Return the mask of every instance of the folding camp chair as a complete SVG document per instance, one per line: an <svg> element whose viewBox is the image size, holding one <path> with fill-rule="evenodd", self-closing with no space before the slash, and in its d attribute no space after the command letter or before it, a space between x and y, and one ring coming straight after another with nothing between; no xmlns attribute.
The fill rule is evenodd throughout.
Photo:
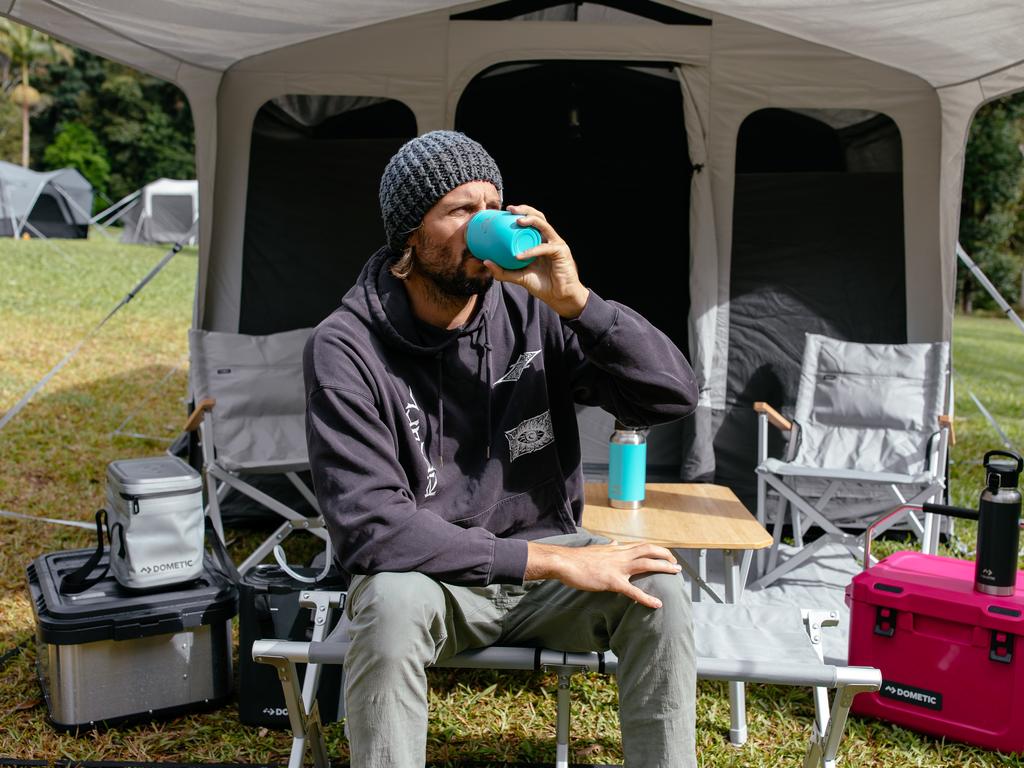
<svg viewBox="0 0 1024 768"><path fill-rule="evenodd" d="M755 608L741 605L700 602L693 605L698 678L704 679L814 687L815 717L803 766L833 768L852 700L860 692L879 690L882 674L875 668L825 665L821 649L821 628L839 623L837 613L774 606ZM300 595L300 603L313 611L315 628L312 642L257 640L251 649L253 660L275 666L281 682L293 737L289 768L301 768L308 750L317 768L329 766L316 697L322 664L343 664L348 647L345 642L323 642L334 612L344 604L344 592L309 592ZM556 736L556 768L569 767L570 677L579 672L616 673L618 661L613 653L582 653L524 647L492 647L467 651L437 665L442 667L553 671L558 675ZM307 664L301 691L297 664ZM831 705L826 688L835 690Z"/></svg>
<svg viewBox="0 0 1024 768"><path fill-rule="evenodd" d="M842 528L864 529L868 519L896 506L931 500L943 491L951 422L946 410L949 382L949 343L865 344L842 341L815 334L807 334L794 417L789 421L764 402L755 403L759 423L757 453L757 519L765 525L768 488L778 493L773 529L773 544L768 552L766 565L759 552L760 577L753 586L763 587L803 563L829 542L841 541L858 557L860 542ZM906 515L910 528L921 538L923 549L934 553L939 533L932 515ZM787 505L792 505L791 523L794 541L802 549L779 566L778 555ZM789 435L783 459L768 456L768 424ZM826 534L805 547L803 537L810 526L819 526Z"/></svg>
<svg viewBox="0 0 1024 768"><path fill-rule="evenodd" d="M285 518L281 525L238 566L241 574L260 562L293 531L304 530L324 540L329 552L329 539L314 493L297 474L309 468L305 436L305 399L302 368L303 347L312 329L301 329L265 336L254 336L197 330L190 331L191 389L196 406L185 428L198 431L208 494L208 513L218 534L224 539L220 505L229 489L233 489ZM251 475L284 474L317 514L306 516L252 484Z"/></svg>

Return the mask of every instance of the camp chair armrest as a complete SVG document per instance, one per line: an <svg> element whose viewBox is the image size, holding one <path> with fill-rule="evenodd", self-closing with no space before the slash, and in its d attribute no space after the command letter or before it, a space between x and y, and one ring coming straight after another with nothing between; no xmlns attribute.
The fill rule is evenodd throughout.
<svg viewBox="0 0 1024 768"><path fill-rule="evenodd" d="M792 430L793 424L766 402L759 401L754 403L754 409L757 413L765 415L770 423L777 428L784 432L788 432Z"/></svg>
<svg viewBox="0 0 1024 768"><path fill-rule="evenodd" d="M949 441L950 445L955 445L956 443L955 429L953 420L951 416L945 414L938 416L938 421L940 429L945 428L949 428Z"/></svg>
<svg viewBox="0 0 1024 768"><path fill-rule="evenodd" d="M216 401L212 398L204 398L198 403L186 422L185 427L185 431L190 432L194 432L199 426L205 413L212 410Z"/></svg>

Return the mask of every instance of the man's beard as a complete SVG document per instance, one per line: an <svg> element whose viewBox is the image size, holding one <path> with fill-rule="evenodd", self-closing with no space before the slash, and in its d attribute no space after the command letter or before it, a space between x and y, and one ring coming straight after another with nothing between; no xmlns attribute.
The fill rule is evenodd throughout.
<svg viewBox="0 0 1024 768"><path fill-rule="evenodd" d="M493 282L493 277L488 273L475 277L467 274L466 265L469 259L473 258L468 250L463 251L462 258L457 264L441 265L434 263L442 259L430 259L431 255L439 257L444 253L443 247L432 243L425 243L423 249L428 256L424 258L417 249L413 247L413 270L425 278L428 286L436 290L434 299L441 303L460 303L475 295L483 295Z"/></svg>

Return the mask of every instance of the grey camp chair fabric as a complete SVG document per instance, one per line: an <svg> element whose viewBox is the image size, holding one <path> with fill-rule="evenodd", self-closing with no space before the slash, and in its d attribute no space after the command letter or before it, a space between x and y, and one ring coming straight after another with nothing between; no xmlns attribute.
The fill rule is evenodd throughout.
<svg viewBox="0 0 1024 768"><path fill-rule="evenodd" d="M835 538L845 536L839 526L865 528L868 518L905 501L927 501L943 489L948 429L939 424L946 410L949 375L949 343L863 344L807 333L796 406L785 458L769 458L766 454L767 415L760 416L758 452L758 519L765 523L768 487L779 495L775 518L774 544L758 586L765 586L773 580L785 507L791 504L794 537L800 547L804 525L818 525ZM933 546L936 531L930 523L908 518L927 546ZM799 563L794 557L786 570Z"/></svg>
<svg viewBox="0 0 1024 768"><path fill-rule="evenodd" d="M296 471L309 468L304 428L305 400L302 365L303 347L312 329L305 328L266 336L253 336L196 330L190 330L192 392L197 400L208 396L217 400L213 412L214 434L218 463L233 471L260 472Z"/></svg>
<svg viewBox="0 0 1024 768"><path fill-rule="evenodd" d="M799 426L799 442L796 455L791 462L770 461L771 470L781 474L868 479L878 482L927 482L931 475L932 439L938 432L938 419L944 412L948 350L947 342L902 344L859 344L807 333L794 420Z"/></svg>
<svg viewBox="0 0 1024 768"><path fill-rule="evenodd" d="M762 606L739 604L722 604L705 601L693 603L694 635L697 658L714 659L741 659L751 664L780 664L804 665L808 670L820 668L821 662L802 623L801 610L798 606Z"/></svg>
<svg viewBox="0 0 1024 768"><path fill-rule="evenodd" d="M202 419L198 426L208 493L208 514L222 540L223 534L219 505L229 487L250 498L284 518L279 527L238 566L242 573L263 560L291 532L302 529L324 540L328 554L326 564L330 563L329 537L314 494L296 473L309 469L305 435L305 399L302 365L303 348L312 330L307 328L269 335L255 336L196 330L189 331L192 395ZM270 473L284 474L318 515L310 518L254 486L245 476Z"/></svg>

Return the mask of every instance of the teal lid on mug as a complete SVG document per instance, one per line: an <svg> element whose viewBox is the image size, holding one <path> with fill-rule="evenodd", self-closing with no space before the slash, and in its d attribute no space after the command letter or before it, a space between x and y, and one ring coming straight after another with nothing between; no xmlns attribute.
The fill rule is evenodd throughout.
<svg viewBox="0 0 1024 768"><path fill-rule="evenodd" d="M467 224L466 237L467 245L472 255L481 260L490 260L505 269L522 269L531 263L536 259L517 260L515 256L542 243L540 232L535 227L522 227L515 221L523 215L498 210L488 209L475 214Z"/></svg>

